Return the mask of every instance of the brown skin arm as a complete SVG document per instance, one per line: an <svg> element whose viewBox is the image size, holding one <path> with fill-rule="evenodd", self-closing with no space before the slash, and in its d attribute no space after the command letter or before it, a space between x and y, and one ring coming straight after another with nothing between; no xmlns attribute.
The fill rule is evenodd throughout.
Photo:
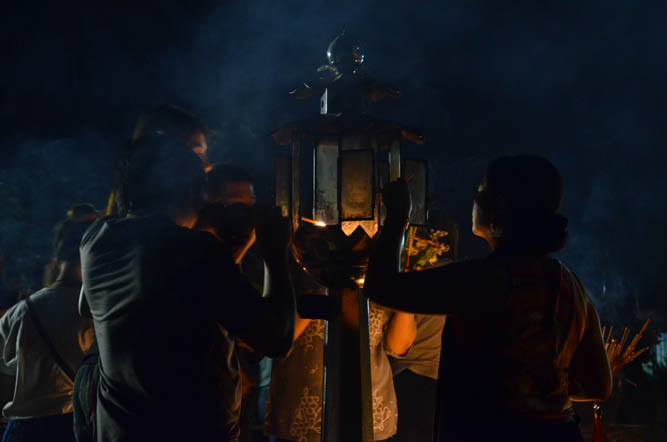
<svg viewBox="0 0 667 442"><path fill-rule="evenodd" d="M301 335L305 330L307 328L311 321L311 319L303 318L297 313L294 328L294 341L296 341Z"/></svg>
<svg viewBox="0 0 667 442"><path fill-rule="evenodd" d="M443 314L474 313L481 308L494 308L499 306L510 287L511 279L508 271L505 266L490 260L469 260L419 272L400 273L400 259L403 246L403 235L406 227L411 205L407 183L401 179L389 184L383 195L383 201L387 207L387 217L375 248L370 256L364 290L364 294L377 303L393 309L413 313L445 315Z"/></svg>
<svg viewBox="0 0 667 442"><path fill-rule="evenodd" d="M297 311L295 315L293 344L294 342L295 344L298 339L303 333L310 323L312 319L304 318L300 317ZM289 357L293 349L293 346L290 351L281 357Z"/></svg>
<svg viewBox="0 0 667 442"><path fill-rule="evenodd" d="M592 401L604 401L610 397L612 390L612 375L600 328L599 319L593 305L589 303L587 307L587 323L582 339L570 365L571 391L570 400L577 402Z"/></svg>
<svg viewBox="0 0 667 442"><path fill-rule="evenodd" d="M397 355L405 355L410 349L413 344L416 337L417 331L414 315L409 313L401 312L395 312L393 315L388 327L385 337L385 342L391 352Z"/></svg>

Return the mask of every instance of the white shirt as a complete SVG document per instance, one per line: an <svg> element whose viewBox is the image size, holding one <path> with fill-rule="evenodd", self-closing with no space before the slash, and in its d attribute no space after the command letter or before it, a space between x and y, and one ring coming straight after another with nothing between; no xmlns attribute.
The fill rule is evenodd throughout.
<svg viewBox="0 0 667 442"><path fill-rule="evenodd" d="M3 416L12 419L17 419L58 415L72 412L72 395L73 383L55 361L50 350L44 342L30 316L26 302L21 301L10 309L0 320L0 371L6 374L15 376L14 398L3 407ZM78 312L79 290L75 287L61 287L55 288L45 288L29 296L33 307L44 329L60 357L72 370L77 371L95 336L91 319L81 317Z"/></svg>

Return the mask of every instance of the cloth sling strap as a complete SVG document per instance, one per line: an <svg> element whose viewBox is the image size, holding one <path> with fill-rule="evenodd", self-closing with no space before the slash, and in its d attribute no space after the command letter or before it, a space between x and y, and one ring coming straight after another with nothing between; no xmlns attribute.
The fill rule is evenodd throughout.
<svg viewBox="0 0 667 442"><path fill-rule="evenodd" d="M26 298L25 301L27 306L27 310L35 326L43 341L48 348L54 360L59 367L69 379L72 382L74 382L75 374L58 353L55 348L46 331L43 327L30 298Z"/></svg>

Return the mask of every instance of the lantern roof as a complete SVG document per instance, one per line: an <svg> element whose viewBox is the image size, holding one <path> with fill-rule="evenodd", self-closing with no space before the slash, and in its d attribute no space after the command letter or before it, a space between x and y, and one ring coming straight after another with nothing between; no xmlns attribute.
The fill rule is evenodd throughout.
<svg viewBox="0 0 667 442"><path fill-rule="evenodd" d="M424 137L418 130L405 127L397 123L362 114L322 114L286 124L271 135L275 143L282 146L289 145L296 139L304 137L315 146L321 139L344 134L353 134L362 132L377 137L379 146L386 150L396 138L401 138L421 146L426 142Z"/></svg>

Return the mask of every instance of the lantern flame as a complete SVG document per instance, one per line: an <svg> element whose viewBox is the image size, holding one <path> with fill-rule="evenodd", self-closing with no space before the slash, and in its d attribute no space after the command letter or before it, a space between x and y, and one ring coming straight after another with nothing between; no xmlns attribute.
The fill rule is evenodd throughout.
<svg viewBox="0 0 667 442"><path fill-rule="evenodd" d="M301 220L309 223L319 227L326 227L326 223L325 223L322 221L320 221L302 216L301 219Z"/></svg>

